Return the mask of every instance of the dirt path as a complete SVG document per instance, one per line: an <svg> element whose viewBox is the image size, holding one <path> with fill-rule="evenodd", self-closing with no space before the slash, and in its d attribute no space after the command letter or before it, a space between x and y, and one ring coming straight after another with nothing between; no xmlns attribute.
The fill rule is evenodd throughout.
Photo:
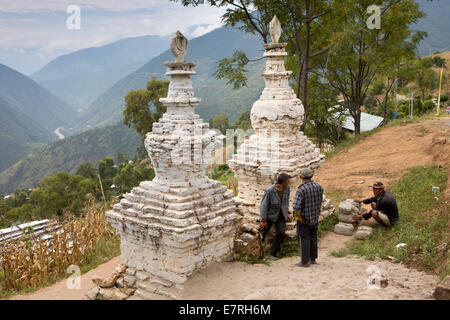
<svg viewBox="0 0 450 320"><path fill-rule="evenodd" d="M319 242L319 264L306 269L294 266L299 257L286 258L273 262L270 266L260 265L251 265L239 262L227 263L215 263L193 277L179 292L178 297L182 299L425 299L429 298L439 278L418 271L409 269L403 265L381 260L369 261L362 258L349 256L341 258L331 256L331 252L343 247L350 238L332 233L326 233ZM382 180L388 187L411 167L435 163L442 164L449 164L450 150L450 118L423 121L384 129L370 136L360 143L338 154L324 164L317 173L315 179L323 185L326 191L340 190L356 198L370 195L370 190L367 186L376 181ZM9 299L81 299L91 286L91 278L95 275L105 277L111 274L119 262L118 257L81 276L81 290L68 290L65 280L48 287L29 294L13 296ZM368 289L367 282L369 275L366 269L374 266L388 277L388 287L379 289ZM450 186L447 190L449 195Z"/></svg>
<svg viewBox="0 0 450 320"><path fill-rule="evenodd" d="M376 261L370 261L357 257L336 258L329 254L333 251L342 247L349 237L338 235L330 232L323 236L319 244L319 253L318 264L307 268L296 267L299 257L285 258L272 262L270 266L262 265L251 265L239 262L214 264L192 278L178 296L182 299L324 299L429 299L438 280L434 277L415 270L411 270L402 265L380 260ZM381 274L386 274L389 282L387 288L369 289L367 283L370 274L366 272L367 268L374 266L380 270Z"/></svg>
<svg viewBox="0 0 450 320"><path fill-rule="evenodd" d="M96 268L87 272L81 276L81 282L80 289L68 289L67 284L67 280L62 280L52 285L30 293L17 295L6 298L5 300L81 300L86 293L93 285L91 279L96 275L104 277L113 273L120 262L120 257L116 257L102 264Z"/></svg>
<svg viewBox="0 0 450 320"><path fill-rule="evenodd" d="M331 252L342 247L350 238L329 232L320 239L318 264L307 268L299 268L294 265L300 257L291 257L272 262L270 266L262 265L250 265L242 262L216 263L198 273L183 286L178 293L178 299L315 299L429 299L439 278L415 270L411 270L400 264L396 264L382 260L370 261L354 256L339 258L331 256ZM113 273L119 262L119 256L81 276L81 290L71 290L67 288L65 280L32 293L10 297L13 300L80 300L92 285L91 278L95 275L105 277ZM370 275L366 269L377 267L381 274L386 275L389 282L387 288L375 289L368 289L367 282Z"/></svg>

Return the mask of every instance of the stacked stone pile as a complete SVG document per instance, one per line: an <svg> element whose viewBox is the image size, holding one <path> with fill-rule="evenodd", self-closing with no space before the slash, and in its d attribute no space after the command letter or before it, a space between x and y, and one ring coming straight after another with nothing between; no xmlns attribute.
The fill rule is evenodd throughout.
<svg viewBox="0 0 450 320"><path fill-rule="evenodd" d="M339 204L338 211L339 209L338 216L339 222L334 228L334 232L340 234L351 236L355 228L354 224L354 220L352 218L354 214L359 214L361 209L361 205L355 202L351 199L347 199Z"/></svg>
<svg viewBox="0 0 450 320"><path fill-rule="evenodd" d="M356 202L352 199L346 199L339 204L339 211L338 216L339 222L334 228L334 233L345 235L352 236L356 228L355 238L360 240L368 238L372 233L372 228L367 226L358 226L358 222L353 221L353 216L357 214L362 214L367 213L365 209L361 207L361 204Z"/></svg>
<svg viewBox="0 0 450 320"><path fill-rule="evenodd" d="M135 289L126 287L124 280L126 276L127 265L119 265L114 273L106 278L102 278L95 276L91 279L94 285L87 293L84 298L86 300L124 300L135 293Z"/></svg>

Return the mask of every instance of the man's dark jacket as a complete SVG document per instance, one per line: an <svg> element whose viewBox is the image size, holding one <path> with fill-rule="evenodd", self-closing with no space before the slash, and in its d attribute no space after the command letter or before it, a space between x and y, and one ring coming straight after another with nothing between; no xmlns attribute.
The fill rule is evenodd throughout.
<svg viewBox="0 0 450 320"><path fill-rule="evenodd" d="M290 188L286 187L283 191L283 197L282 202L275 187L275 184L271 185L265 192L261 201L260 208L260 215L261 219L265 219L269 221L275 222L276 221L281 210L286 222L289 212L288 211L289 204Z"/></svg>
<svg viewBox="0 0 450 320"><path fill-rule="evenodd" d="M363 200L363 204L369 204L375 201L376 205L375 210L380 211L387 215L390 221L391 225L399 219L398 210L397 204L395 199L389 191L384 191L379 198L373 197ZM364 219L368 219L371 217L370 210L368 213L363 215Z"/></svg>

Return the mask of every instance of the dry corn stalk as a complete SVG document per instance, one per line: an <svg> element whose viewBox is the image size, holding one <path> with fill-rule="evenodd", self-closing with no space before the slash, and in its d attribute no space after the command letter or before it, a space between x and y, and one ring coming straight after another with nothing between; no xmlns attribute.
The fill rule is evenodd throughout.
<svg viewBox="0 0 450 320"><path fill-rule="evenodd" d="M20 291L29 288L35 288L52 280L58 279L61 275L66 274L67 268L71 265L81 266L87 263L90 255L94 253L101 240L111 244L118 240L118 236L108 223L103 210L96 207L92 200L87 204L85 215L79 219L69 215L68 219L61 228L50 233L50 238L45 241L31 231L23 234L19 239L3 242L0 246L0 295L5 292Z"/></svg>

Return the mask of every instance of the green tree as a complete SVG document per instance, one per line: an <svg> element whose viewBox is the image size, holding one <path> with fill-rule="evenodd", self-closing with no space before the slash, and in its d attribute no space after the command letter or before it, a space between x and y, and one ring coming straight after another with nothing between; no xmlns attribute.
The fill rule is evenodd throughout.
<svg viewBox="0 0 450 320"><path fill-rule="evenodd" d="M33 214L41 218L48 218L54 215L62 216L66 212L70 212L77 215L80 214L86 200L86 194L95 192L95 185L93 181L80 175L72 176L65 172L60 172L52 176L48 177L41 180L37 189L33 190L30 196L30 203L33 207Z"/></svg>
<svg viewBox="0 0 450 320"><path fill-rule="evenodd" d="M128 162L128 157L127 155L120 152L118 152L117 159L117 163L119 167L119 169L123 168Z"/></svg>
<svg viewBox="0 0 450 320"><path fill-rule="evenodd" d="M341 128L342 123L345 117L344 110L339 104L337 100L337 91L327 83L323 83L317 75L311 75L310 80L309 87L311 95L310 104L310 119L307 123L304 132L316 142L320 148L326 147L328 145L334 145L343 138L345 137Z"/></svg>
<svg viewBox="0 0 450 320"><path fill-rule="evenodd" d="M432 67L435 66L434 63L433 58L427 57L423 58L418 58L414 64L413 68L415 75L415 84L421 93L421 98L422 104L425 100L426 93L436 88L438 84L438 78L437 74L433 71Z"/></svg>
<svg viewBox="0 0 450 320"><path fill-rule="evenodd" d="M117 170L114 164L114 159L111 157L105 157L104 160L101 160L98 165L98 173L101 179L102 183L104 189L109 189L112 184L113 179L117 172Z"/></svg>
<svg viewBox="0 0 450 320"><path fill-rule="evenodd" d="M138 186L141 181L150 180L154 179L154 170L151 168L146 168L142 166L138 165L139 166L134 166L129 163L123 167L114 179L114 183L120 187L121 192L129 192L133 187Z"/></svg>
<svg viewBox="0 0 450 320"><path fill-rule="evenodd" d="M29 221L33 220L33 208L32 204L28 203L21 205L21 207L13 208L7 211L4 216L7 222L11 222L15 224L20 224ZM10 226L10 224L7 225Z"/></svg>
<svg viewBox="0 0 450 320"><path fill-rule="evenodd" d="M126 105L123 111L123 117L124 115L123 123L129 126L129 127L134 126L138 134L141 135L143 140L144 140L147 133L151 131L153 122L157 122L165 111L165 108L159 99L167 96L169 81L161 80L157 80L154 76L147 84L146 89L143 89L131 91L125 96Z"/></svg>
<svg viewBox="0 0 450 320"><path fill-rule="evenodd" d="M364 103L367 108L367 102L371 99L377 103L378 110L372 113L382 116L384 120L384 125L386 125L391 117L392 113L394 110L394 102L390 99L399 81L412 81L414 78L409 66L412 62L414 56L413 52L409 52L409 56L396 57L398 60L393 60L386 64L386 68L381 69L377 74L373 83L369 89ZM380 94L382 98L375 97Z"/></svg>
<svg viewBox="0 0 450 320"><path fill-rule="evenodd" d="M433 63L436 67L441 68L446 68L446 60L440 56L437 56L437 55L432 58L433 59Z"/></svg>
<svg viewBox="0 0 450 320"><path fill-rule="evenodd" d="M88 162L86 162L79 167L76 173L76 175L80 175L86 178L88 178L95 181L97 178L97 170Z"/></svg>
<svg viewBox="0 0 450 320"><path fill-rule="evenodd" d="M259 36L265 45L269 40L269 24L275 14L280 21L283 29L281 40L288 42L287 50L291 55L291 70L295 70L292 75L295 79L297 96L301 99L307 116L308 110L308 77L310 73L311 62L314 57L318 57L324 53L330 48L329 35L322 32L328 32L323 26L330 11L329 0L241 0L237 1L231 0L208 0L209 5L217 7L226 7L225 12L222 16L222 20L225 24ZM226 58L220 61L215 75L219 78L228 78L228 84L233 84L234 88L239 88L246 85L246 71L245 67L248 63L260 59L250 60L243 51L236 50L231 58ZM197 6L203 2L192 0L171 0L179 1L186 6ZM306 116L305 117L303 127L306 122Z"/></svg>
<svg viewBox="0 0 450 320"><path fill-rule="evenodd" d="M370 86L376 75L394 65L404 57L413 55L420 40L426 35L422 32L413 32L409 27L425 15L420 11L417 3L413 0L332 0L333 22L330 26L332 31L332 48L328 56L322 58L321 65L321 76L332 86L337 90L344 100L343 106L348 110L353 119L355 127L355 135L360 134L361 107L366 97ZM366 10L372 5L377 5L380 9L380 28L369 28L368 23L372 14Z"/></svg>
<svg viewBox="0 0 450 320"><path fill-rule="evenodd" d="M218 129L218 130L222 132L222 134L226 134L226 130L230 128L227 115L222 114L220 114L215 117L216 118L210 119L209 124L210 128Z"/></svg>
<svg viewBox="0 0 450 320"><path fill-rule="evenodd" d="M234 130L241 129L245 132L246 131L253 128L252 127L250 117L250 110L247 110L242 113L237 121L233 124L233 128Z"/></svg>

